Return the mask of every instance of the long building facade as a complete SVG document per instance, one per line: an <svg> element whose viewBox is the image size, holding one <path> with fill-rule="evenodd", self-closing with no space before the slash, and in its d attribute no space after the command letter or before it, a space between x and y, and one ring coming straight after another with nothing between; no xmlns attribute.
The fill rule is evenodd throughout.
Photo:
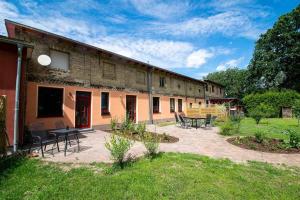
<svg viewBox="0 0 300 200"><path fill-rule="evenodd" d="M195 79L129 58L86 44L61 36L11 21L5 21L9 39L12 38L25 41L33 45L32 58L27 60L26 69L26 89L24 123L28 126L32 123L43 122L48 129L55 128L56 121L63 121L66 126L82 128L91 128L100 129L110 124L111 119L123 120L126 116L137 122L145 122L150 123L167 120L174 120L174 112L183 113L189 107L197 107L205 104L205 91L207 83L203 81ZM48 55L51 59L51 65L43 66L38 63L39 55Z"/></svg>

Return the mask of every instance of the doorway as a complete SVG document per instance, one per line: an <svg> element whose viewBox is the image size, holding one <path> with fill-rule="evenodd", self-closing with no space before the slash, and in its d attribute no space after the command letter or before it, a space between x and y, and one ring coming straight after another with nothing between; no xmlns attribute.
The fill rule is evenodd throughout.
<svg viewBox="0 0 300 200"><path fill-rule="evenodd" d="M126 116L131 120L134 122L136 122L136 96L132 95L126 95Z"/></svg>
<svg viewBox="0 0 300 200"><path fill-rule="evenodd" d="M89 92L85 92L77 91L76 94L76 99L75 118L75 127L78 128L90 128L91 114L91 93Z"/></svg>

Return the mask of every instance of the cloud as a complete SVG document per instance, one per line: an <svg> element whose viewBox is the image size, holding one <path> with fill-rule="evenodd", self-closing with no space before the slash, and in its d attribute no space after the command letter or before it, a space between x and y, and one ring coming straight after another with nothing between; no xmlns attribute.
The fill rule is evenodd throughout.
<svg viewBox="0 0 300 200"><path fill-rule="evenodd" d="M187 58L187 67L193 67L197 68L206 63L208 58L209 59L215 55L213 53L208 51L204 49L199 49L199 50L192 52Z"/></svg>
<svg viewBox="0 0 300 200"><path fill-rule="evenodd" d="M185 1L174 0L172 1L164 2L156 0L130 0L130 1L135 8L139 13L157 18L164 19L181 16L185 14L190 8L189 2Z"/></svg>
<svg viewBox="0 0 300 200"><path fill-rule="evenodd" d="M205 17L196 17L181 22L175 23L162 23L160 22L156 23L152 23L150 29L155 30L163 34L179 36L193 36L200 35L205 36L220 33L227 36L235 36L235 35L251 39L256 39L261 32L261 30L256 27L251 21L249 17L243 13L236 11L227 11L218 14Z"/></svg>
<svg viewBox="0 0 300 200"><path fill-rule="evenodd" d="M210 73L206 72L199 72L201 73L196 73L196 74L195 78L199 79L203 79L205 77Z"/></svg>
<svg viewBox="0 0 300 200"><path fill-rule="evenodd" d="M240 65L242 61L243 61L244 57L241 57L237 59L232 59L228 61L217 66L216 70L219 71L223 71L230 68L238 67L239 63Z"/></svg>

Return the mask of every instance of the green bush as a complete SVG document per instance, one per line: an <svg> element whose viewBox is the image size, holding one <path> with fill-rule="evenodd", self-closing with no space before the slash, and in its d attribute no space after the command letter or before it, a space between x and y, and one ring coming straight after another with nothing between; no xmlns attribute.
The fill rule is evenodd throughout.
<svg viewBox="0 0 300 200"><path fill-rule="evenodd" d="M116 129L117 131L117 126L118 122L117 118L112 118L110 122L111 130L115 131Z"/></svg>
<svg viewBox="0 0 300 200"><path fill-rule="evenodd" d="M296 100L292 108L293 108L293 112L294 116L298 119L298 127L300 124L300 100Z"/></svg>
<svg viewBox="0 0 300 200"><path fill-rule="evenodd" d="M125 161L125 156L127 152L128 152L132 145L132 142L129 140L125 138L112 135L110 141L105 143L105 147L110 151L112 158L116 163L122 167Z"/></svg>
<svg viewBox="0 0 300 200"><path fill-rule="evenodd" d="M221 130L220 134L222 135L229 136L234 134L235 132L236 134L236 129L233 123L229 120L228 120L222 125L220 126Z"/></svg>
<svg viewBox="0 0 300 200"><path fill-rule="evenodd" d="M289 143L290 147L295 148L300 148L300 134L295 131L296 130L289 130L287 131L289 134Z"/></svg>
<svg viewBox="0 0 300 200"><path fill-rule="evenodd" d="M265 138L265 133L261 131L257 131L256 133L255 131L255 138L258 143L261 143L265 140L266 136Z"/></svg>
<svg viewBox="0 0 300 200"><path fill-rule="evenodd" d="M147 155L152 157L158 153L159 144L159 140L158 137L154 136L150 135L152 134L147 134L144 139L143 141L144 145L147 150Z"/></svg>
<svg viewBox="0 0 300 200"><path fill-rule="evenodd" d="M120 131L123 133L131 133L135 132L135 126L134 122L127 117L126 117L123 121L120 126Z"/></svg>
<svg viewBox="0 0 300 200"><path fill-rule="evenodd" d="M280 117L281 107L292 107L295 103L295 101L300 99L300 94L295 91L291 90L276 91L270 90L263 93L255 93L248 95L243 98L243 102L247 111L248 111L255 108L261 104L262 103L266 104L274 109L272 115L269 117Z"/></svg>
<svg viewBox="0 0 300 200"><path fill-rule="evenodd" d="M136 133L139 133L137 134L141 137L139 138L144 138L144 136L146 132L146 124L144 123L138 123L140 124L136 125L135 129Z"/></svg>
<svg viewBox="0 0 300 200"><path fill-rule="evenodd" d="M256 122L256 124L260 124L258 123L260 122L262 118L267 118L271 117L274 112L274 111L273 107L270 106L264 103L260 103L259 105L255 107L248 110L248 113L249 117L253 118Z"/></svg>
<svg viewBox="0 0 300 200"><path fill-rule="evenodd" d="M239 132L241 122L243 118L241 115L231 115L229 119L230 119L230 120L236 127L236 132Z"/></svg>

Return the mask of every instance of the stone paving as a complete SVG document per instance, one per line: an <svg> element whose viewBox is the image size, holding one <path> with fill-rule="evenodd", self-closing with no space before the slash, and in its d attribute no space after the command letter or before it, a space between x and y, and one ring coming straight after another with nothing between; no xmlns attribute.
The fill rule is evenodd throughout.
<svg viewBox="0 0 300 200"><path fill-rule="evenodd" d="M280 154L260 152L251 150L243 149L233 145L227 142L225 137L218 134L218 128L214 127L210 128L188 129L183 129L174 125L162 127L152 125L148 125L148 130L161 133L165 133L179 138L179 142L170 144L166 143L160 144L160 151L165 152L193 153L195 154L204 155L215 158L227 158L236 162L247 162L248 160L266 162L276 164L285 164L289 166L300 166L300 154ZM54 155L47 153L43 159L47 161L60 162L85 163L99 162L112 163L109 152L105 147L105 140L110 138L110 134L102 131L97 130L94 132L83 134L80 140L80 152L77 154L77 146L75 143L70 147L69 147L65 158L63 151L59 152L54 149ZM129 153L133 157L138 157L144 154L146 150L141 142L135 142ZM60 145L61 151L63 148L63 144L61 141Z"/></svg>

